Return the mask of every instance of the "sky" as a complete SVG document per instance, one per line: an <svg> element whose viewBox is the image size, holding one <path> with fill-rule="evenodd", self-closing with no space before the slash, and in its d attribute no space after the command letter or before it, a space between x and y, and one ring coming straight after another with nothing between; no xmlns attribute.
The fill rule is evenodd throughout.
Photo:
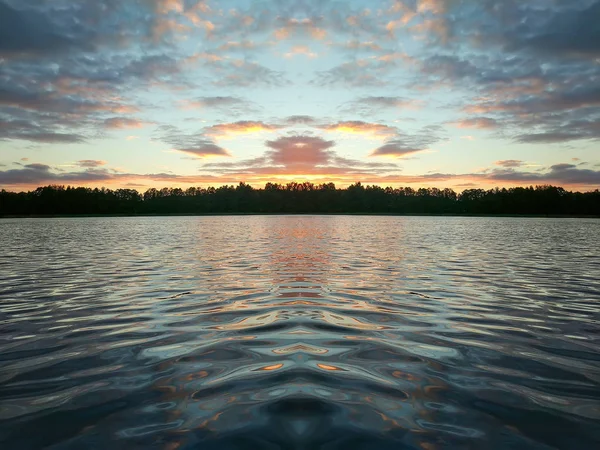
<svg viewBox="0 0 600 450"><path fill-rule="evenodd" d="M0 189L27 190L50 184L119 188L214 186L244 182L260 188L267 182L334 182L339 188L361 180L362 184L463 189L552 184L582 191L600 188L600 0L0 0Z"/></svg>

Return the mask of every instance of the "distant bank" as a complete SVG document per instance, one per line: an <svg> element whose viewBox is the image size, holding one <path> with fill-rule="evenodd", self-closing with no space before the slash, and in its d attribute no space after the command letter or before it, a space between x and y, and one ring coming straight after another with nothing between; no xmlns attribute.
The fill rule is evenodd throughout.
<svg viewBox="0 0 600 450"><path fill-rule="evenodd" d="M259 190L241 182L238 186L224 186L217 188L191 188L184 190L177 188L149 189L144 194L132 189L95 189L79 187L48 186L27 192L0 191L0 217L141 216L284 214L338 214L361 215L446 216L520 216L543 217L600 217L600 190L588 192L572 192L553 186L484 189L471 189L458 193L450 189L424 188L418 189L365 186L358 182L345 189L338 189L332 184L291 183L284 185L269 183Z"/></svg>

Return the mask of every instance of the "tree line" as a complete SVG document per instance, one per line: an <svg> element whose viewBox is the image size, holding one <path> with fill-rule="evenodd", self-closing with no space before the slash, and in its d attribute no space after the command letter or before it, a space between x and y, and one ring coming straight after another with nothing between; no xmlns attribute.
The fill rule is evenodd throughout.
<svg viewBox="0 0 600 450"><path fill-rule="evenodd" d="M118 189L54 186L41 187L29 192L0 191L0 216L75 215L200 214L247 213L329 213L408 214L564 215L600 216L600 190L589 192L571 192L559 187L545 185L504 189L468 189L458 194L451 189L423 188L418 189L383 187L373 185L365 186L358 182L344 189L337 188L333 183L319 184L293 182L286 184L267 183L263 189L257 189L243 182L235 186L207 187L148 189L143 194L133 189Z"/></svg>

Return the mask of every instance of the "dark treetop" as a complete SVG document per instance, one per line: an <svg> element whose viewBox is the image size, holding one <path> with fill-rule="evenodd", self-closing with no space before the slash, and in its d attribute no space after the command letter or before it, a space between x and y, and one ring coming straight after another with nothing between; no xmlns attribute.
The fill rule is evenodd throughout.
<svg viewBox="0 0 600 450"><path fill-rule="evenodd" d="M164 214L259 213L358 213L381 214L453 214L528 215L567 215L600 216L600 190L584 193L567 191L563 188L551 186L522 187L506 189L468 189L459 194L450 189L424 188L419 189L364 186L360 183L353 184L346 189L337 189L333 183L317 185L309 183L290 183L286 185L267 183L264 189L256 189L244 183L234 186L183 189L177 188L150 189L142 194L135 190L54 186L40 187L33 191L18 193L0 190L0 216L59 215Z"/></svg>

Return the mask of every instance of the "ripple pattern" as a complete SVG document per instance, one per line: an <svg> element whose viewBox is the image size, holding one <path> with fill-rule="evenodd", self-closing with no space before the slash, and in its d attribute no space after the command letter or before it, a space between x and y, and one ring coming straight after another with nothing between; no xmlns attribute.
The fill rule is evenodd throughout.
<svg viewBox="0 0 600 450"><path fill-rule="evenodd" d="M600 220L493 218L420 218L341 216L252 216L244 217L113 218L0 220L0 447L8 449L316 449L585 449L600 448Z"/></svg>

